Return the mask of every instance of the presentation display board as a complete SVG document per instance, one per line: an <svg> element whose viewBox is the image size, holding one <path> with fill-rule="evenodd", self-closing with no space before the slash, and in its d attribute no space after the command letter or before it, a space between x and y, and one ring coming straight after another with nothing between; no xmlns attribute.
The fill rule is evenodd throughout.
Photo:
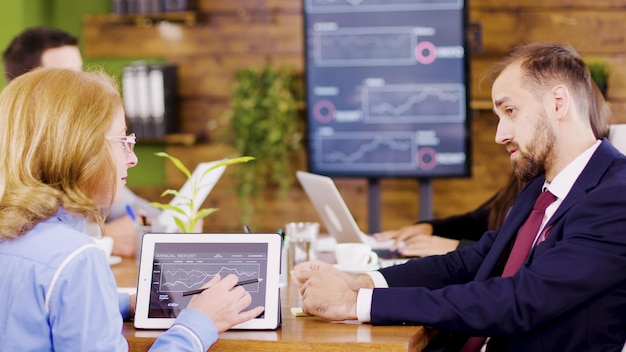
<svg viewBox="0 0 626 352"><path fill-rule="evenodd" d="M304 0L309 164L309 171L330 176L376 177L419 177L468 176L470 171L470 129L468 117L468 59L465 30L466 18L466 6L464 0Z"/></svg>

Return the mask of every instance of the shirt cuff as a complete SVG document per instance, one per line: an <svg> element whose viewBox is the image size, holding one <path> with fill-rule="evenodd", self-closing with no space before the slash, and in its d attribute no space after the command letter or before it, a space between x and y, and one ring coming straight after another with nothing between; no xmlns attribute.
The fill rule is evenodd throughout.
<svg viewBox="0 0 626 352"><path fill-rule="evenodd" d="M373 292L373 289L360 289L357 295L357 318L360 322L369 323L371 320L371 304ZM374 284L374 287L379 288L388 288L388 284L386 280L382 274L379 271L367 272Z"/></svg>
<svg viewBox="0 0 626 352"><path fill-rule="evenodd" d="M371 322L371 303L372 299L373 289L359 289L357 296L356 308L357 312L357 318L360 322L367 323Z"/></svg>
<svg viewBox="0 0 626 352"><path fill-rule="evenodd" d="M128 321L131 317L130 316L130 296L128 293L122 292L118 292L118 301L120 312L122 316L124 321Z"/></svg>
<svg viewBox="0 0 626 352"><path fill-rule="evenodd" d="M173 325L184 326L193 336L196 341L201 345L200 347L202 351L206 351L212 345L217 341L219 335L217 328L211 319L199 310L190 308L185 308L180 312Z"/></svg>
<svg viewBox="0 0 626 352"><path fill-rule="evenodd" d="M388 288L389 286L386 280L380 271L374 271L366 273L371 277L375 288Z"/></svg>

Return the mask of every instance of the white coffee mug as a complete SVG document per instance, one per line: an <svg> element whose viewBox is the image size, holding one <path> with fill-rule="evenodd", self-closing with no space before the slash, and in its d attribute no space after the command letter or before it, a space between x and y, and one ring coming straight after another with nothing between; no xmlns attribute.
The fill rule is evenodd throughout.
<svg viewBox="0 0 626 352"><path fill-rule="evenodd" d="M344 269L358 269L372 267L378 263L378 257L376 253L372 251L371 247L369 245L362 243L339 243L335 249L335 255L338 265Z"/></svg>

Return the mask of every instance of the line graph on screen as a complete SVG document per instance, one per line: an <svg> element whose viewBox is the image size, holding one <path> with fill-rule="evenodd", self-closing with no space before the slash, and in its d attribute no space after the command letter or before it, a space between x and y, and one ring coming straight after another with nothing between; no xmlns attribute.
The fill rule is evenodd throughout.
<svg viewBox="0 0 626 352"><path fill-rule="evenodd" d="M181 292L202 287L205 283L209 281L218 274L223 278L230 274L234 274L238 276L239 280L245 280L259 278L260 272L260 264L250 263L212 263L171 263L162 265L159 280L159 292ZM246 285L246 289L250 292L259 292L259 283L254 284Z"/></svg>

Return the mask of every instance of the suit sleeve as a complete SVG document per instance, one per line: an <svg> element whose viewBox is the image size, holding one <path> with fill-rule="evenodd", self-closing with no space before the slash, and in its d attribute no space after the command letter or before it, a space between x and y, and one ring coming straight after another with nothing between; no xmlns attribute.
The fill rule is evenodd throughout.
<svg viewBox="0 0 626 352"><path fill-rule="evenodd" d="M494 277L481 281L467 281L481 254L489 245L485 237L476 245L443 257L426 258L407 265L405 270L394 269L381 271L393 288L385 289L373 289L371 318L373 324L389 324L412 323L432 326L439 329L464 333L480 333L490 336L528 331L566 315L572 310L603 302L615 302L613 306L603 306L603 310L621 314L625 312L623 301L611 298L610 292L626 292L626 211L626 182L622 180L618 182L609 182L578 200L555 224L547 240L538 245L535 249L532 262L523 266L514 276L508 278ZM498 238L496 233L488 237Z"/></svg>
<svg viewBox="0 0 626 352"><path fill-rule="evenodd" d="M403 264L388 267L380 270L385 279L390 287L424 287L430 289L436 289L455 284L468 282L474 279L476 273L483 262L498 232L490 231L484 234L479 242L474 245L443 255L412 259Z"/></svg>

